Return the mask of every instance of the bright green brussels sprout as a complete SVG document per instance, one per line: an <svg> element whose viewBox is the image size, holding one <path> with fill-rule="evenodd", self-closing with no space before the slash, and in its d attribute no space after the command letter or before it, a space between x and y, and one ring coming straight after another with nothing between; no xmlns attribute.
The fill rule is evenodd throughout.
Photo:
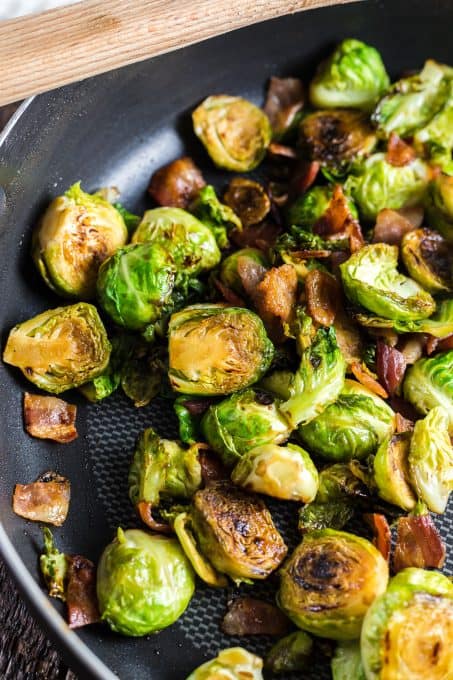
<svg viewBox="0 0 453 680"><path fill-rule="evenodd" d="M66 584L68 568L67 556L57 549L51 530L47 527L43 527L44 547L44 551L39 557L40 569L47 587L49 596L57 598L66 601Z"/></svg>
<svg viewBox="0 0 453 680"><path fill-rule="evenodd" d="M121 214L107 201L100 196L85 193L77 182L65 194L54 199L47 209L33 235L32 256L46 283L57 293L69 297L88 299L93 298L95 294L98 269L101 263L126 243L129 234Z"/></svg>
<svg viewBox="0 0 453 680"><path fill-rule="evenodd" d="M381 441L386 437L390 435L394 428L394 412L382 399L359 383L352 380L346 380L337 400L326 408L322 413L307 424L300 426L298 430L299 435L304 444L313 452L327 459L345 461L355 458L360 459L375 453Z"/></svg>
<svg viewBox="0 0 453 680"><path fill-rule="evenodd" d="M429 183L425 203L426 217L428 224L436 229L448 240L450 244L453 242L453 177L442 174Z"/></svg>
<svg viewBox="0 0 453 680"><path fill-rule="evenodd" d="M420 359L407 369L403 385L404 398L412 404L420 413L425 415L433 408L440 406L444 407L449 416L449 432L453 435L453 351L448 351L431 357Z"/></svg>
<svg viewBox="0 0 453 680"><path fill-rule="evenodd" d="M190 564L176 539L132 529L125 531L119 528L116 539L106 547L99 561L97 572L97 593L101 618L108 623L114 631L130 636L141 636L162 630L175 622L187 608L195 589L195 577Z"/></svg>
<svg viewBox="0 0 453 680"><path fill-rule="evenodd" d="M401 679L420 680L449 680L452 670L453 620L453 585L448 578L442 574L421 569L409 568L402 571L390 580L388 591L372 603L364 619L361 635L361 656L367 680Z"/></svg>
<svg viewBox="0 0 453 680"><path fill-rule="evenodd" d="M240 258L247 258L267 268L268 264L267 259L262 251L254 248L244 248L234 252L223 260L220 266L220 279L224 285L228 287L239 295L244 296L246 295L241 279L238 273L238 263Z"/></svg>
<svg viewBox="0 0 453 680"><path fill-rule="evenodd" d="M141 222L132 236L132 243L141 243L150 242L162 246L166 252L169 259L185 276L198 274L213 268L219 263L221 256L215 237L209 228L188 212L179 208L161 207L146 211Z"/></svg>
<svg viewBox="0 0 453 680"><path fill-rule="evenodd" d="M274 354L274 348L266 333L263 323L256 314L245 308L227 307L221 304L200 304L187 307L171 316L169 326L169 379L174 390L187 394L208 395L225 395L249 386L260 379L268 369Z"/></svg>
<svg viewBox="0 0 453 680"><path fill-rule="evenodd" d="M273 673L282 673L306 669L313 647L313 642L309 635L303 631L299 630L277 641L269 651L266 656L265 661L265 668Z"/></svg>
<svg viewBox="0 0 453 680"><path fill-rule="evenodd" d="M254 448L245 453L235 467L232 473L232 481L246 489L284 500L291 500L308 503L314 500L318 489L318 473L308 453L300 447L293 444L278 446L274 444L266 444Z"/></svg>
<svg viewBox="0 0 453 680"><path fill-rule="evenodd" d="M334 328L319 328L311 345L302 352L300 365L288 386L290 397L280 405L280 409L287 417L294 429L300 424L307 423L321 413L328 405L336 400L344 384L346 365L344 358L338 346Z"/></svg>
<svg viewBox="0 0 453 680"><path fill-rule="evenodd" d="M81 302L76 304L49 310L15 326L10 332L3 356L5 362L21 369L26 378L42 389L57 394L86 383L102 373L108 364L111 348L104 326L95 307L87 303Z"/></svg>
<svg viewBox="0 0 453 680"><path fill-rule="evenodd" d="M343 500L331 501L324 503L313 502L302 507L299 512L298 529L300 533L304 534L307 532L324 529L342 529L346 524L354 515L354 508L351 499L347 498Z"/></svg>
<svg viewBox="0 0 453 680"><path fill-rule="evenodd" d="M447 505L449 494L453 489L453 451L449 434L449 413L439 406L432 409L425 418L416 422L411 441L408 461L410 478L419 498L424 502L431 511L438 513L443 513Z"/></svg>
<svg viewBox="0 0 453 680"><path fill-rule="evenodd" d="M248 389L232 395L216 404L211 405L206 412L201 422L201 429L205 438L213 450L217 452L227 466L233 466L251 448L268 444L277 444L285 442L291 433L291 429L285 417L280 413L277 402L267 394L252 389Z"/></svg>
<svg viewBox="0 0 453 680"><path fill-rule="evenodd" d="M390 82L380 54L375 48L355 39L346 39L341 42L329 58L321 63L314 78L310 84L309 94L311 104L317 108L328 108L341 107L371 110L376 101L388 87Z"/></svg>
<svg viewBox="0 0 453 680"><path fill-rule="evenodd" d="M209 96L194 111L192 115L194 131L205 147L211 158L217 166L230 170L240 172L246 172L253 169L261 162L272 137L272 130L269 120L262 110L243 98L225 95Z"/></svg>
<svg viewBox="0 0 453 680"><path fill-rule="evenodd" d="M387 163L385 153L374 153L357 168L355 176L351 174L345 184L346 190L350 192L359 209L360 213L364 220L372 222L376 219L378 213L385 208L397 210L403 207L417 205L423 201L427 186L430 179L430 170L427 164L418 158L403 166L397 166Z"/></svg>
<svg viewBox="0 0 453 680"><path fill-rule="evenodd" d="M413 509L416 504L416 498L410 483L408 464L408 459L411 436L411 432L402 432L385 439L379 448L373 461L374 473L374 478L379 496L386 501L408 511Z"/></svg>
<svg viewBox="0 0 453 680"><path fill-rule="evenodd" d="M217 657L205 663L193 671L187 678L187 680L264 680L261 672L263 664L261 658L239 647L222 650Z"/></svg>
<svg viewBox="0 0 453 680"><path fill-rule="evenodd" d="M381 554L368 540L345 532L329 529L308 533L280 571L281 582L277 598L279 605L297 626L319 636L340 640L356 639L359 635L364 615L374 599L386 590L388 578L388 564Z"/></svg>
<svg viewBox="0 0 453 680"><path fill-rule="evenodd" d="M332 680L366 680L366 678L362 663L359 641L353 640L351 641L344 641L338 643L331 661Z"/></svg>
<svg viewBox="0 0 453 680"><path fill-rule="evenodd" d="M217 243L220 248L227 248L229 244L228 235L231 230L242 230L242 224L240 219L230 207L220 202L217 197L213 185L208 185L200 189L197 197L190 207L191 212L206 226L210 228L216 239Z"/></svg>
<svg viewBox="0 0 453 680"><path fill-rule="evenodd" d="M439 302L435 313L427 319L411 320L393 320L370 316L361 313L355 316L356 320L362 325L369 328L381 328L385 329L392 328L398 333L428 333L438 338L445 338L453 333L453 299L446 299Z"/></svg>
<svg viewBox="0 0 453 680"><path fill-rule="evenodd" d="M453 149L453 69L451 69L451 76L449 80L449 92L443 106L434 116L426 126L416 132L414 136L414 142L416 147L420 147L434 164L438 165L443 171L449 175L453 175L453 159L452 155Z"/></svg>
<svg viewBox="0 0 453 680"><path fill-rule="evenodd" d="M331 201L334 187L332 185L314 186L295 200L289 209L287 215L288 224L300 227L304 230L310 232L314 226L325 214L331 205ZM356 207L350 197L346 196L347 203L352 217L356 219L358 215ZM294 237L297 238L299 232L291 230Z"/></svg>
<svg viewBox="0 0 453 680"><path fill-rule="evenodd" d="M401 256L409 275L426 290L433 294L447 292L452 289L452 279L453 257L448 244L439 234L428 229L417 229L404 234L401 245Z"/></svg>
<svg viewBox="0 0 453 680"><path fill-rule="evenodd" d="M398 248L384 243L376 243L364 247L352 255L347 261L340 265L340 269L345 293L351 301L383 317L400 321L423 319L431 315L435 309L435 303L431 295L427 292L416 282L397 271L398 255Z"/></svg>

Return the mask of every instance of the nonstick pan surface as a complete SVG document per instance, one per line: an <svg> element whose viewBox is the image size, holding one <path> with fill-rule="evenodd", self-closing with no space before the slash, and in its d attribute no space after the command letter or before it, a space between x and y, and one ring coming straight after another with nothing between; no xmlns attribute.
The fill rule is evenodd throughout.
<svg viewBox="0 0 453 680"><path fill-rule="evenodd" d="M31 229L48 201L80 178L87 191L114 184L121 189L121 202L138 214L151 205L144 195L150 175L157 167L183 154L190 154L205 172L206 178L221 190L229 176L214 169L192 132L189 111L205 96L217 93L238 94L262 104L267 79L272 75L296 75L308 80L319 60L343 37L358 37L378 47L392 77L421 66L427 57L452 64L451 29L453 18L453 0L390 0L361 2L306 12L263 23L142 63L124 68L38 97L24 104L0 140L0 325L3 346L9 329L16 323L62 302L46 289L36 273L29 254ZM68 401L79 404L78 421L79 439L64 446L34 439L25 434L22 423L22 393L31 387L17 371L0 363L0 477L0 548L27 601L71 666L84 678L113 678L113 673L125 680L183 680L192 669L224 647L240 644L253 651L264 652L272 642L266 638L228 639L218 628L227 600L238 590L218 591L200 586L188 610L174 626L155 636L137 639L112 634L106 626L96 625L72 634L57 613L60 604L49 601L41 588L37 561L41 540L40 527L15 516L10 508L13 484L31 482L41 473L51 468L68 477L72 484L72 500L66 524L54 532L58 546L66 552L83 554L96 561L118 525L129 527L137 524L127 496L127 469L136 437L143 428L152 424L163 436L176 436L175 420L168 402L159 399L143 409L136 409L125 398L115 395L98 405L89 405L76 393L66 394ZM297 543L296 512L283 504L269 504L291 548ZM327 664L321 660L303 676L319 680L330 677ZM437 521L445 539L452 536L453 511L450 503L450 511ZM240 589L256 596L272 599L272 588L264 584ZM450 558L445 570L451 574L453 564Z"/></svg>

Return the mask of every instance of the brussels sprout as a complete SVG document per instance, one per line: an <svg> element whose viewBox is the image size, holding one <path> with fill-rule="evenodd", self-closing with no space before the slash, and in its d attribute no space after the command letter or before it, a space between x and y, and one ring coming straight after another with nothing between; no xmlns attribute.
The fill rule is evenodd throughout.
<svg viewBox="0 0 453 680"><path fill-rule="evenodd" d="M219 263L221 256L215 237L211 230L190 213L178 208L162 207L146 211L141 222L132 236L132 243L141 243L150 242L162 246L166 252L169 259L185 276L198 274L213 268Z"/></svg>
<svg viewBox="0 0 453 680"><path fill-rule="evenodd" d="M388 591L372 603L364 619L361 635L361 656L367 680L377 680L385 678L404 678L434 680L445 680L451 676L451 652L453 636L453 586L447 577L439 573L413 568L402 571L390 580Z"/></svg>
<svg viewBox="0 0 453 680"><path fill-rule="evenodd" d="M290 207L287 214L287 220L290 225L294 225L310 232L314 226L325 214L330 206L334 187L331 185L315 186L299 197ZM350 197L346 196L347 203L352 217L356 219L358 215L356 207ZM299 230L291 229L292 234L298 241Z"/></svg>
<svg viewBox="0 0 453 680"><path fill-rule="evenodd" d="M280 571L281 581L277 597L279 605L297 626L319 636L340 640L354 639L359 636L363 618L369 606L376 597L385 591L388 578L388 565L378 550L366 539L344 532L328 529L307 533L302 541Z"/></svg>
<svg viewBox="0 0 453 680"><path fill-rule="evenodd" d="M227 587L229 583L227 578L216 570L205 556L201 553L193 532L193 524L191 516L187 511L180 511L174 516L171 510L173 528L186 555L199 578L211 587L223 588ZM169 514L164 511L164 514Z"/></svg>
<svg viewBox="0 0 453 680"><path fill-rule="evenodd" d="M316 503L328 503L334 501L355 498L366 497L368 494L367 488L359 478L351 471L350 466L346 464L336 463L325 468L320 472L319 479L319 487L316 499Z"/></svg>
<svg viewBox="0 0 453 680"><path fill-rule="evenodd" d="M374 478L379 496L384 500L400 507L404 510L412 510L416 504L416 498L411 487L408 466L408 460L411 432L403 432L387 438L383 441L377 452L373 462L374 470Z"/></svg>
<svg viewBox="0 0 453 680"><path fill-rule="evenodd" d="M453 451L448 430L449 426L449 413L439 406L432 409L425 418L416 422L410 444L409 459L409 475L418 496L432 512L443 513L447 505L449 494L453 489Z"/></svg>
<svg viewBox="0 0 453 680"><path fill-rule="evenodd" d="M221 651L216 658L203 664L192 672L187 678L187 680L263 680L262 671L263 662L259 657L239 647L226 649Z"/></svg>
<svg viewBox="0 0 453 680"><path fill-rule="evenodd" d="M166 353L163 347L159 346L153 346L148 343L138 343L136 348L133 354L128 356L124 361L121 368L121 386L127 397L133 401L135 407L142 407L147 405L153 398L157 396L162 386L163 377L167 370L166 359Z"/></svg>
<svg viewBox="0 0 453 680"><path fill-rule="evenodd" d="M313 647L313 640L303 631L296 631L278 641L268 652L265 659L265 668L274 673L281 673L306 669Z"/></svg>
<svg viewBox="0 0 453 680"><path fill-rule="evenodd" d="M366 678L362 663L359 641L354 640L352 641L346 641L338 643L331 661L332 680L366 680Z"/></svg>
<svg viewBox="0 0 453 680"><path fill-rule="evenodd" d="M418 283L398 272L397 268L398 256L398 248L384 243L367 245L355 253L345 262L339 266L345 292L348 298L353 302L383 317L400 321L423 319L431 315L435 309L435 303L431 295L424 290Z"/></svg>
<svg viewBox="0 0 453 680"><path fill-rule="evenodd" d="M141 636L162 630L175 622L187 608L195 589L195 577L190 564L176 539L132 529L124 531L119 527L116 539L106 547L99 561L97 572L97 593L101 618L108 623L114 631L130 636Z"/></svg>
<svg viewBox="0 0 453 680"><path fill-rule="evenodd" d="M223 260L220 266L220 278L223 284L228 287L239 295L244 296L246 295L241 279L238 273L238 263L241 258L247 258L265 267L268 265L267 259L262 251L254 248L244 248L234 252Z"/></svg>
<svg viewBox="0 0 453 680"><path fill-rule="evenodd" d="M229 246L228 236L229 232L235 229L242 230L242 224L240 219L230 207L220 202L217 197L213 185L207 185L200 190L197 197L190 207L191 212L206 226L207 226L215 236L218 246L223 249Z"/></svg>
<svg viewBox="0 0 453 680"><path fill-rule="evenodd" d="M111 347L104 327L95 306L81 302L76 304L49 310L15 326L10 332L3 356L5 362L21 369L26 378L42 389L56 394L81 385L100 375L108 365Z"/></svg>
<svg viewBox="0 0 453 680"><path fill-rule="evenodd" d="M68 572L68 563L66 554L59 551L56 547L52 533L48 527L43 527L44 547L44 551L40 556L39 560L41 572L47 587L49 596L57 598L66 601L66 584Z"/></svg>
<svg viewBox="0 0 453 680"><path fill-rule="evenodd" d="M316 530L327 529L342 529L346 524L354 515L354 508L351 499L347 498L343 500L331 501L324 503L313 502L302 507L299 512L298 529L302 534Z"/></svg>
<svg viewBox="0 0 453 680"><path fill-rule="evenodd" d="M450 423L449 432L453 435L453 351L447 351L428 358L420 359L407 369L403 385L404 398L412 404L420 413L426 415L433 407L442 406L448 414Z"/></svg>
<svg viewBox="0 0 453 680"><path fill-rule="evenodd" d="M312 344L302 352L300 365L297 371L292 377L289 385L290 397L280 405L280 409L287 417L294 428L301 424L307 423L321 413L328 405L336 400L343 386L346 367L345 361L336 341L335 330L331 328L319 328Z"/></svg>
<svg viewBox="0 0 453 680"><path fill-rule="evenodd" d="M64 296L88 299L93 298L95 294L97 273L101 263L126 243L129 234L121 214L107 201L100 196L85 193L77 182L65 194L54 199L47 209L33 235L32 256L46 283L56 292Z"/></svg>
<svg viewBox="0 0 453 680"><path fill-rule="evenodd" d="M237 215L241 218L242 224L245 228L262 222L271 209L271 202L268 194L262 185L255 181L241 177L234 177L230 182L227 190L224 196L225 203L233 209Z"/></svg>
<svg viewBox="0 0 453 680"><path fill-rule="evenodd" d="M128 211L121 203L117 202L113 202L113 205L120 214L123 219L127 229L128 234L132 234L138 226L141 220L140 217Z"/></svg>
<svg viewBox="0 0 453 680"><path fill-rule="evenodd" d="M202 439L200 425L201 418L211 403L211 400L196 399L199 410L194 411L190 406L191 398L185 395L181 395L173 402L173 408L178 419L179 429L179 436L182 442L189 444L193 444Z"/></svg>
<svg viewBox="0 0 453 680"><path fill-rule="evenodd" d="M115 335L110 339L111 345L111 352L109 362L103 372L91 381L80 386L79 390L90 402L98 402L109 396L120 386L123 369L123 365L127 363L130 357L133 355L137 341L135 337L127 334Z"/></svg>
<svg viewBox="0 0 453 680"><path fill-rule="evenodd" d="M278 446L274 444L267 444L250 449L239 461L232 472L232 481L248 490L285 500L291 500L308 503L314 500L318 489L318 473L308 453L298 446L291 444L284 446Z"/></svg>
<svg viewBox="0 0 453 680"><path fill-rule="evenodd" d="M272 137L272 131L269 120L265 114L256 106L243 98L225 95L209 96L192 113L194 131L205 147L211 158L217 166L229 170L240 172L246 172L255 168L262 160Z"/></svg>
<svg viewBox="0 0 453 680"><path fill-rule="evenodd" d="M446 174L453 175L453 159L452 155L453 149L453 69L451 69L451 75L448 86L449 92L443 106L434 116L426 126L416 132L414 136L414 142L417 147L421 147L429 157L431 161L440 167Z"/></svg>
<svg viewBox="0 0 453 680"><path fill-rule="evenodd" d="M274 348L267 336L264 326L260 318L248 309L224 306L220 304L200 304L191 306L171 316L169 327L169 376L172 387L179 393L204 395L225 395L246 387L259 380L269 368L274 354Z"/></svg>
<svg viewBox="0 0 453 680"><path fill-rule="evenodd" d="M267 394L250 389L232 395L216 404L210 406L203 417L201 424L202 431L211 448L219 454L226 465L232 466L251 448L268 444L277 444L285 442L291 433L291 429L285 417L280 413L277 402Z"/></svg>
<svg viewBox="0 0 453 680"><path fill-rule="evenodd" d="M365 160L357 170L357 174L348 176L345 187L356 203L363 219L371 222L375 221L378 214L382 209L387 208L397 210L403 207L417 205L423 201L427 186L430 179L430 170L426 163L418 158L403 166L396 166L388 163L384 153L375 153Z"/></svg>
<svg viewBox="0 0 453 680"><path fill-rule="evenodd" d="M341 42L329 58L321 63L314 78L311 82L309 91L310 101L314 107L321 108L343 107L370 110L376 101L388 87L390 82L380 54L375 48L355 39L346 39Z"/></svg>
<svg viewBox="0 0 453 680"><path fill-rule="evenodd" d="M429 183L425 202L426 218L429 225L437 230L448 240L450 244L453 242L453 177L442 174Z"/></svg>
<svg viewBox="0 0 453 680"><path fill-rule="evenodd" d="M453 333L453 299L447 299L439 302L435 313L430 317L426 319L413 320L392 320L360 314L355 315L356 320L362 325L369 328L393 329L398 333L428 333L438 338L445 338Z"/></svg>
<svg viewBox="0 0 453 680"><path fill-rule="evenodd" d="M303 443L313 452L327 459L346 461L353 458L360 459L376 452L378 446L383 439L391 434L394 428L394 411L379 397L362 385L352 380L346 380L337 400L309 423L299 427L298 432Z"/></svg>
<svg viewBox="0 0 453 680"><path fill-rule="evenodd" d="M438 234L428 229L417 229L404 235L401 245L401 256L410 276L426 290L433 294L452 290L452 273L453 257L445 240Z"/></svg>

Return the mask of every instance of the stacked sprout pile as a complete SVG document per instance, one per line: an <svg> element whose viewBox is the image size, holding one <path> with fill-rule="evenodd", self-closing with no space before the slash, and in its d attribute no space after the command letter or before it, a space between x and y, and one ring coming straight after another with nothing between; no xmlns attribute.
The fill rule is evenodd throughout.
<svg viewBox="0 0 453 680"><path fill-rule="evenodd" d="M156 171L148 189L156 205L140 218L126 211L111 188L87 195L77 183L50 204L34 234L33 257L47 285L71 303L18 324L10 333L3 357L40 388L56 394L77 386L90 401L102 401L120 387L140 407L159 394L171 399L179 422L180 440L172 441L150 428L140 434L129 472L129 496L145 528L122 531L104 552L97 569L97 596L102 620L124 635L145 635L172 625L188 606L199 578L214 589L278 575L276 601L293 630L269 651L264 666L275 673L305 670L320 638L337 641L331 664L334 679L446 680L453 677L453 584L440 572L446 553L430 513L444 513L453 481L453 68L428 60L422 70L391 84L378 51L357 40L344 40L316 72L307 94L297 78L272 78L264 110L238 96L210 95L192 114L194 130L215 165L234 173L221 199L190 158L181 158ZM262 659L234 646L190 674L191 680L261 678ZM291 505L302 539L291 556L266 505L266 496ZM362 514L373 529L367 538L343 529ZM260 166L265 182L242 176ZM55 556L55 547L48 547L43 570ZM391 526L396 530L396 544L391 555Z"/></svg>

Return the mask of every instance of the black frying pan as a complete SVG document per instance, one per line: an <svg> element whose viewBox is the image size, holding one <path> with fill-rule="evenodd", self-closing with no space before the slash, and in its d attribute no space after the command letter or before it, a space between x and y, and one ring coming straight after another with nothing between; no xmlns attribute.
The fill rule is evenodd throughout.
<svg viewBox="0 0 453 680"><path fill-rule="evenodd" d="M427 56L452 64L451 31L453 23L453 0L376 0L306 12L264 23L37 97L23 105L0 138L0 272L2 348L8 331L15 323L62 302L42 285L29 256L31 228L47 202L80 178L88 190L112 184L121 187L123 203L138 213L148 207L145 191L152 170L183 153L191 154L210 180L221 188L228 176L214 169L191 131L189 112L206 95L223 92L242 95L261 104L267 78L272 74L300 75L307 80L318 62L335 43L345 37L358 37L378 47L392 76L421 66ZM131 526L136 522L127 497L126 478L131 449L139 431L152 423L166 436L175 436L175 421L165 401L137 410L118 395L99 405L87 405L75 392L67 395L68 400L79 404L79 440L64 446L33 439L24 433L22 423L22 392L29 386L17 371L0 364L0 469L0 549L25 598L72 668L83 678L113 678L113 672L125 680L183 680L192 669L224 647L239 643L260 653L270 646L269 639L233 639L223 636L217 627L228 597L233 593L200 588L185 615L174 626L155 636L138 639L120 637L101 625L88 627L77 634L70 632L41 588L36 560L42 540L39 527L12 514L11 495L15 482L31 482L42 472L52 468L71 479L73 492L69 516L64 526L55 532L57 543L65 552L81 553L96 561L118 525ZM294 513L278 512L276 520L292 546L296 542ZM304 678L329 678L328 667L321 660ZM440 523L445 538L452 533L452 506ZM256 585L248 591L270 598L268 586Z"/></svg>

